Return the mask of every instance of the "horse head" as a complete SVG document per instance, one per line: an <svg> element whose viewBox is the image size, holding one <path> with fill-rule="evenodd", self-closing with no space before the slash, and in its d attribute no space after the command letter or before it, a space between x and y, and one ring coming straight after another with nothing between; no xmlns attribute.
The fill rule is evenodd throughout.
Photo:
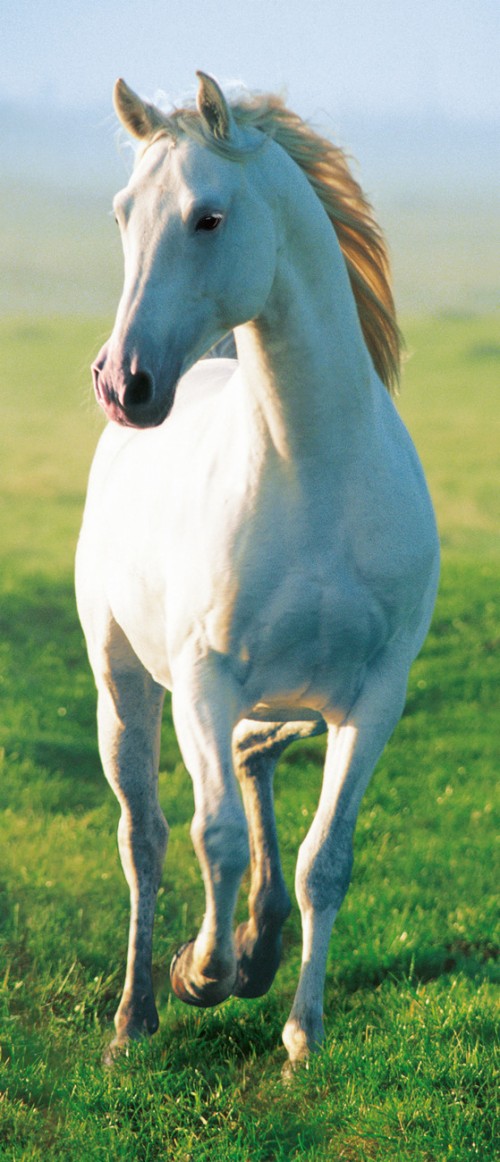
<svg viewBox="0 0 500 1162"><path fill-rule="evenodd" d="M121 79L115 84L114 105L122 124L140 143L134 171L126 188L115 197L114 211L122 236L125 269L124 286L112 334L92 366L96 396L109 419L140 428L160 424L171 411L179 378L230 330L255 318L263 308L274 279L277 251L277 238L272 206L268 201L265 182L257 179L264 135L253 128L242 130L236 123L222 91L213 79L200 72L196 105L179 116L165 114L136 95Z"/></svg>

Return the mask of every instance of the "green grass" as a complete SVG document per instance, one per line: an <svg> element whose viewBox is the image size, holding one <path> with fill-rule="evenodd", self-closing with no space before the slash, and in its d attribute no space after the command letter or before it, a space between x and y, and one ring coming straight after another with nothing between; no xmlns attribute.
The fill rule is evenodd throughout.
<svg viewBox="0 0 500 1162"><path fill-rule="evenodd" d="M150 1043L137 1046L109 1072L100 1060L122 984L129 902L116 850L117 805L100 772L95 736L95 697L72 596L72 563L88 467L101 422L90 402L87 365L106 334L106 321L10 320L0 324L2 355L0 658L1 721L0 838L0 1159L107 1162L112 1159L211 1162L288 1162L296 1159L356 1162L488 1162L495 1157L495 975L497 964L494 834L500 668L500 627L498 608L500 467L497 392L500 351L492 319L438 319L408 324L409 361L401 407L421 452L436 503L444 548L442 585L432 631L412 673L405 714L381 761L360 812L353 881L332 937L326 988L327 1041L321 1054L285 1088L281 1080L281 1031L296 985L300 960L300 922L295 908L286 927L283 965L270 995L256 1002L231 1001L215 1011L191 1012L170 996L167 965L177 944L195 931L204 905L200 879L189 836L193 797L167 713L163 733L160 798L173 830L158 907L154 959L162 1029ZM295 852L312 818L321 775L322 740L292 748L277 777L277 809L285 874L292 889Z"/></svg>

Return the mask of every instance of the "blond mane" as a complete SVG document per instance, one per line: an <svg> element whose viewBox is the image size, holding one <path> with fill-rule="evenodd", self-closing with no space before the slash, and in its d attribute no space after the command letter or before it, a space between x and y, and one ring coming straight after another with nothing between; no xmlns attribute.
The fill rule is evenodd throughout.
<svg viewBox="0 0 500 1162"><path fill-rule="evenodd" d="M396 318L390 282L389 260L384 237L374 217L372 208L350 171L345 152L318 134L275 95L246 94L230 104L237 125L259 130L277 142L303 171L323 206L337 235L345 261L364 337L376 370L389 391L396 391L399 380L402 341ZM186 133L228 157L245 157L250 150L241 150L229 141L214 138L208 134L198 113L193 106L175 110L165 121L165 128L175 137L179 132Z"/></svg>

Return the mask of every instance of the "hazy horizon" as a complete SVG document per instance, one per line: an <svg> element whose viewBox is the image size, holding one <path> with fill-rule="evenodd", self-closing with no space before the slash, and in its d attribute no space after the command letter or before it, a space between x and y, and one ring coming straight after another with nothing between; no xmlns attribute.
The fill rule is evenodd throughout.
<svg viewBox="0 0 500 1162"><path fill-rule="evenodd" d="M418 7L408 0L330 0L312 0L305 8L295 0L256 0L242 8L226 0L186 0L175 9L164 0L87 0L51 0L50 8L33 0L4 0L2 15L2 73L0 77L0 130L2 137L0 251L4 274L0 313L27 310L112 312L122 283L120 246L108 216L112 195L127 179L131 153L117 148L117 123L110 100L115 77L122 74L139 93L154 99L159 89L176 99L194 87L196 67L213 73L222 83L239 78L251 88L284 91L291 107L346 149L386 231L393 256L396 295L404 310L487 310L499 307L498 268L492 243L498 221L500 178L498 143L500 124L500 8L491 1L422 0Z"/></svg>
<svg viewBox="0 0 500 1162"><path fill-rule="evenodd" d="M0 260L3 272L0 290L0 315L21 313L112 314L117 304L122 282L122 259L119 238L110 213L112 194L126 182L131 163L131 150L118 148L116 119L112 116L90 118L67 110L56 119L26 117L22 127L3 115L0 105L0 125L8 158L0 182ZM458 311L478 313L499 309L500 299L498 260L493 243L498 225L498 181L494 181L496 164L491 134L449 132L449 125L402 119L344 118L337 134L330 124L331 136L356 157L355 173L374 205L377 217L386 233L392 258L396 301L403 314Z"/></svg>

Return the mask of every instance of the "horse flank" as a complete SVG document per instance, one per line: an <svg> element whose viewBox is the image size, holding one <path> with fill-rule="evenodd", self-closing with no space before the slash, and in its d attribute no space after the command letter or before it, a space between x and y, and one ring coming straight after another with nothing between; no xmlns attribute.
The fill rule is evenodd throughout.
<svg viewBox="0 0 500 1162"><path fill-rule="evenodd" d="M275 95L247 94L231 103L231 111L237 125L258 130L279 144L304 172L328 216L337 236L345 260L363 334L376 371L391 394L396 394L399 382L402 344L391 287L389 258L385 238L375 219L372 207L351 172L345 152L315 131ZM176 109L169 115L154 109L157 129L145 144L145 149L160 136L169 135L175 140L179 134L186 134L201 144L230 159L242 161L255 151L255 147L240 148L232 141L209 133L195 105ZM143 156L144 147L137 156Z"/></svg>

